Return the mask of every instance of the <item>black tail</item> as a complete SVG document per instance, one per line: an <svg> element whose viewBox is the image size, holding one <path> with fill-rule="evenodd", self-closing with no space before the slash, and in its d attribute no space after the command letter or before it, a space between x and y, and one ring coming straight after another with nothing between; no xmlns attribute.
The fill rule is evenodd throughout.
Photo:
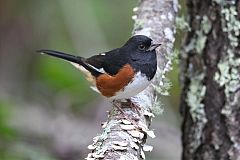
<svg viewBox="0 0 240 160"><path fill-rule="evenodd" d="M92 75L97 77L98 76L102 74L102 73L98 71L93 67L85 62L85 59L81 57L72 55L65 53L57 51L45 49L41 49L43 50L37 50L37 52L49 55L55 57L59 58L72 62L76 63L82 66L90 72L92 73Z"/></svg>
<svg viewBox="0 0 240 160"><path fill-rule="evenodd" d="M43 50L37 50L37 52L45 54L59 58L72 62L80 64L78 63L82 63L82 57L80 57L72 55L57 51L45 49L41 49Z"/></svg>

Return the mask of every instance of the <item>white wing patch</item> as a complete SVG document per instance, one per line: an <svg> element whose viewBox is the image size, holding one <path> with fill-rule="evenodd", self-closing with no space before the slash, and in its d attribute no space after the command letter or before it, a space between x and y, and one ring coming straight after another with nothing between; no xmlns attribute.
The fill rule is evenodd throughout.
<svg viewBox="0 0 240 160"><path fill-rule="evenodd" d="M104 56L107 54L104 52L102 53L98 54Z"/></svg>
<svg viewBox="0 0 240 160"><path fill-rule="evenodd" d="M102 68L99 69L89 64L87 64L88 66L99 72L104 74L105 73L106 73L104 69Z"/></svg>

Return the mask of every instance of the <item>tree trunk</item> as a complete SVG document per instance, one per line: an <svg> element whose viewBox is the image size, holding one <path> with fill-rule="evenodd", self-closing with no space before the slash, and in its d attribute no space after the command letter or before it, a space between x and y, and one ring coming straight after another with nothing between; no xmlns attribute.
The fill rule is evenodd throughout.
<svg viewBox="0 0 240 160"><path fill-rule="evenodd" d="M211 0L207 1L195 0L188 0L187 3L189 20L189 24L191 29L187 34L181 57L181 77L182 91L180 109L183 117L182 132L183 134L182 139L183 149L182 160L240 160L240 44L239 38L240 26L240 0Z"/></svg>
<svg viewBox="0 0 240 160"><path fill-rule="evenodd" d="M145 159L144 151L151 151L153 147L145 145L147 136L154 137L154 133L149 128L151 120L154 115L153 112L154 108L159 107L157 100L156 91L161 94L169 86L166 82L165 73L171 70L171 66L172 54L171 50L175 39L174 37L175 27L175 18L177 10L177 4L175 0L168 0L164 1L160 0L141 0L138 7L132 9L137 13L132 17L135 21L133 35L139 34L151 37L155 42L159 42L163 44L161 48L157 50L158 62L158 70L155 76L153 84L136 96L131 98L132 104L121 101L113 101L113 110L109 114L108 121L104 123L102 134L94 138L94 143L88 147L92 151L88 155L87 160L99 159L113 159L130 160ZM125 114L130 119L125 119L119 111L120 106ZM140 107L139 113L130 106L132 105L136 105Z"/></svg>

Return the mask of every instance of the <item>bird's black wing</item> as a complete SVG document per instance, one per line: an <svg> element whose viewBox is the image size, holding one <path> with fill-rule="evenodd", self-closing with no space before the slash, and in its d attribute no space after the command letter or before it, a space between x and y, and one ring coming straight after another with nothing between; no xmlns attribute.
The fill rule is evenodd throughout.
<svg viewBox="0 0 240 160"><path fill-rule="evenodd" d="M86 59L85 62L93 66L98 69L99 69L103 68L103 64L105 60L105 54L98 54L100 55L95 55L91 57Z"/></svg>
<svg viewBox="0 0 240 160"><path fill-rule="evenodd" d="M108 52L102 53L98 55L96 55L86 59L85 62L95 67L100 71L104 72L110 75L116 75L121 68L124 64L126 62L123 58L123 57L120 53L119 49L115 49Z"/></svg>

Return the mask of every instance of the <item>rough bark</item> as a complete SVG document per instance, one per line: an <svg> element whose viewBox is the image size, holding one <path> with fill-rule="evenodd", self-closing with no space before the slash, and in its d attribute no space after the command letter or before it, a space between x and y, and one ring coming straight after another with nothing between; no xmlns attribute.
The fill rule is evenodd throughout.
<svg viewBox="0 0 240 160"><path fill-rule="evenodd" d="M188 0L187 2L189 21L191 31L187 33L183 51L181 55L181 77L182 90L181 103L180 107L183 118L182 131L182 141L183 149L182 160L240 160L240 44L239 38L240 26L240 0L234 0L225 1L217 0L204 1L198 0Z"/></svg>
<svg viewBox="0 0 240 160"><path fill-rule="evenodd" d="M138 34L149 36L155 41L163 44L161 48L157 50L158 58L158 66L159 68L155 77L153 85L149 87L138 95L130 99L132 102L140 107L139 113L130 106L134 104L127 104L122 101L117 101L113 102L113 108L109 113L108 121L103 124L103 133L93 139L94 143L87 147L92 150L86 159L116 159L133 160L145 158L144 151L151 151L153 147L145 145L147 136L154 137L154 133L149 128L153 115L154 117L153 110L154 106L158 107L156 90L160 93L167 85L165 82L165 73L171 69L172 49L175 38L174 37L175 29L174 25L177 8L177 3L173 0L140 0L138 7L134 8L133 10L136 14L132 17L135 23L133 35ZM125 119L117 108L116 105L122 108L124 112L131 120Z"/></svg>

